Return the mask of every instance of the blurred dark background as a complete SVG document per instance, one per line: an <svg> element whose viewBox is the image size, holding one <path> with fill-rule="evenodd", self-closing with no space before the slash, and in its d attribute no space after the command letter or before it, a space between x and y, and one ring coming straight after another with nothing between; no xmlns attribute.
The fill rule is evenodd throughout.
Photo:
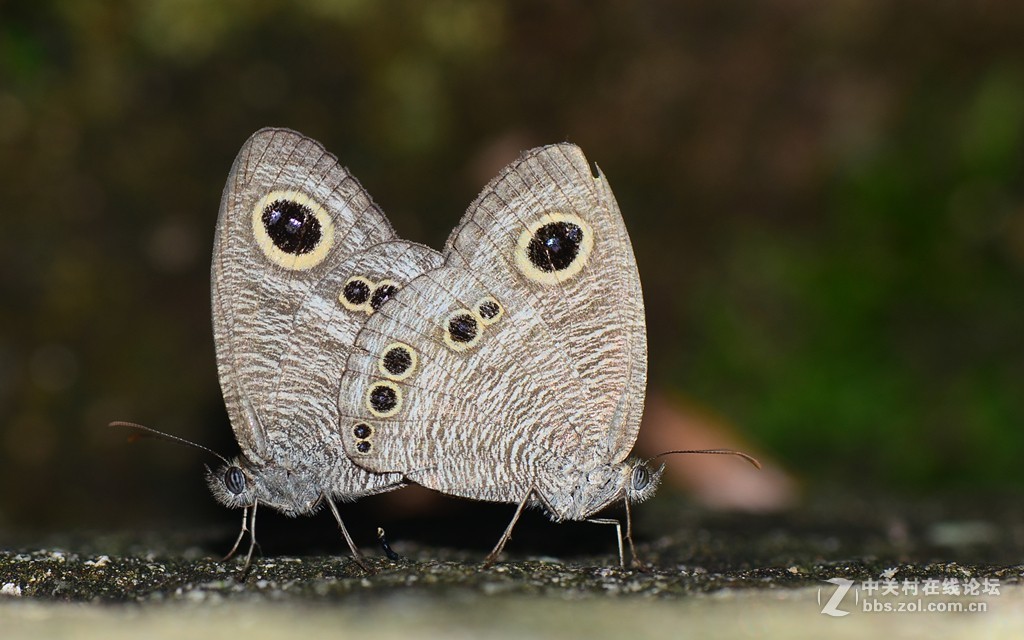
<svg viewBox="0 0 1024 640"><path fill-rule="evenodd" d="M893 492L1014 491L1024 484L1024 46L1024 3L797 1L511 2L242 1L0 2L0 528L128 527L210 520L237 525L206 496L198 453L163 443L125 444L124 434L104 427L111 419L132 419L232 453L234 446L217 383L209 313L209 259L220 193L235 152L250 133L266 125L291 126L320 140L353 171L389 215L401 236L439 247L467 205L499 167L530 146L564 140L578 143L609 177L632 235L644 285L650 336L652 395L775 459L807 488L830 486Z"/></svg>

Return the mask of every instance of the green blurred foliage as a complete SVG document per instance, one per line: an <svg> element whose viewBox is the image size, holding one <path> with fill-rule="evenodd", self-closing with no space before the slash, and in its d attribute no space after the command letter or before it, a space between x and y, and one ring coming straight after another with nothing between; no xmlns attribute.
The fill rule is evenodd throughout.
<svg viewBox="0 0 1024 640"><path fill-rule="evenodd" d="M122 2L8 2L0 1L0 259L0 483L0 523L125 522L174 510L203 490L199 477L184 491L165 482L195 472L192 452L128 449L102 425L113 418L133 419L228 450L232 443L217 385L209 320L208 263L220 190L235 151L252 131L266 125L291 126L324 141L375 195L403 236L439 246L475 193L500 166L528 146L567 139L580 144L610 177L633 238L647 297L654 387L681 393L720 414L811 482L927 488L1021 486L1024 432L1024 43L1024 5L998 3L806 1L480 2L130 0Z"/></svg>

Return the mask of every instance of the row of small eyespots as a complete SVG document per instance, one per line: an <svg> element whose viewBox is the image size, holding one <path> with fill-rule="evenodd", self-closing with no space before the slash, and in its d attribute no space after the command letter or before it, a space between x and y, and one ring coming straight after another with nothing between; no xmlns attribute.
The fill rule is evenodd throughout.
<svg viewBox="0 0 1024 640"><path fill-rule="evenodd" d="M378 418L387 418L399 413L403 404L403 391L396 382L403 381L414 373L418 365L418 354L412 346L402 342L393 342L386 346L378 360L378 370L389 380L379 380L371 384L365 396L365 405L370 414ZM495 323L503 316L504 309L494 296L485 296L477 301L472 311L465 309L449 314L444 342L457 351L466 350L477 344L482 334L481 328ZM367 423L359 423L354 427L353 434L356 438L356 452L366 455L373 449L370 440L373 430Z"/></svg>
<svg viewBox="0 0 1024 640"><path fill-rule="evenodd" d="M374 417L387 418L396 414L402 409L403 395L401 388L391 380L379 380L370 386L365 397L365 406ZM383 374L396 380L405 379L414 372L418 360L415 350L405 343L397 342L387 346L377 364ZM365 423L359 423L352 429L356 440L355 449L360 454L366 455L373 449L370 440L374 429Z"/></svg>
<svg viewBox="0 0 1024 640"><path fill-rule="evenodd" d="M402 390L395 382L405 380L415 372L418 364L418 356L416 350L408 344L401 342L394 342L386 346L378 360L378 368L382 375L389 379L375 382L369 388L365 398L366 407L373 415L380 418L392 416L401 409L403 398Z"/></svg>
<svg viewBox="0 0 1024 640"><path fill-rule="evenodd" d="M360 454L366 455L372 451L372 444L369 440L373 433L373 427L366 423L361 423L356 424L353 428L353 434L356 439L355 450Z"/></svg>
<svg viewBox="0 0 1024 640"><path fill-rule="evenodd" d="M394 281L386 279L376 283L363 276L355 275L346 280L338 297L340 303L347 309L353 311L362 311L370 315L376 311L397 292L399 287Z"/></svg>
<svg viewBox="0 0 1024 640"><path fill-rule="evenodd" d="M481 298L473 305L473 309L458 309L449 314L442 325L444 342L451 349L458 352L465 351L477 345L482 337L484 328L499 321L505 312L498 299L488 295Z"/></svg>

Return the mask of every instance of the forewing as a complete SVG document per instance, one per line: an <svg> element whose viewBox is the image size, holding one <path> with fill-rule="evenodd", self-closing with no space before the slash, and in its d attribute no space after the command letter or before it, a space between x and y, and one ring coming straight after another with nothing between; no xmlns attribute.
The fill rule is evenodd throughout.
<svg viewBox="0 0 1024 640"><path fill-rule="evenodd" d="M223 193L214 246L212 270L213 319L218 368L223 393L237 440L244 451L257 458L267 455L269 426L263 418L279 380L281 363L296 342L296 313L310 302L317 286L353 255L395 237L390 225L359 183L318 142L290 130L266 129L256 132L242 147L233 165Z"/></svg>
<svg viewBox="0 0 1024 640"><path fill-rule="evenodd" d="M498 287L525 292L528 303L543 320L555 342L550 345L524 344L523 349L550 348L559 350L586 398L590 419L580 437L598 455L616 462L625 458L635 442L644 406L647 368L647 342L643 300L638 270L628 233L609 185L599 170L595 176L583 152L573 144L558 144L527 151L519 161L508 167L482 192L448 240L446 248L447 263L494 275ZM583 232L573 256L571 232L576 225ZM566 450L576 446L575 438L564 438Z"/></svg>

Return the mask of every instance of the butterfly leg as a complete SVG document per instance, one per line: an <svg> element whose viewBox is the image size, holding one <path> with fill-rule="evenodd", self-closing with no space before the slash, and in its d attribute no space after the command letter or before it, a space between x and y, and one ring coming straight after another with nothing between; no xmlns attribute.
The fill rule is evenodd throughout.
<svg viewBox="0 0 1024 640"><path fill-rule="evenodd" d="M236 579L240 582L244 581L249 571L255 547L257 546L255 535L255 524L258 501L254 500L249 523L250 544L243 567ZM243 532L245 527L243 523Z"/></svg>
<svg viewBox="0 0 1024 640"><path fill-rule="evenodd" d="M636 551L632 535L632 525L630 504L628 499L624 499L624 503L626 514L627 525L626 530L626 538L631 552L632 560L632 564L634 568L645 569L646 565L641 561ZM621 556L621 547L620 549L620 558Z"/></svg>
<svg viewBox="0 0 1024 640"><path fill-rule="evenodd" d="M616 529L619 557L620 563L620 567L625 568L623 539L621 527L621 524L618 520L610 518L590 518L590 519L585 520L590 523L610 525L614 525Z"/></svg>
<svg viewBox="0 0 1024 640"><path fill-rule="evenodd" d="M531 486L523 499L519 504L514 514L512 519L494 548L485 559L484 567L488 567L494 564L497 560L505 545L511 537L512 530L520 517L523 510L534 494L534 490Z"/></svg>
<svg viewBox="0 0 1024 640"><path fill-rule="evenodd" d="M245 507L243 510L242 526L237 538L233 546L220 560L223 562L229 560L236 552L246 532L248 532L248 520L249 508Z"/></svg>
<svg viewBox="0 0 1024 640"><path fill-rule="evenodd" d="M338 524L340 530L352 553L353 560L363 569L369 573L374 573L373 569L369 566L356 546L349 533L332 498L325 493L322 497L327 503L332 513Z"/></svg>

